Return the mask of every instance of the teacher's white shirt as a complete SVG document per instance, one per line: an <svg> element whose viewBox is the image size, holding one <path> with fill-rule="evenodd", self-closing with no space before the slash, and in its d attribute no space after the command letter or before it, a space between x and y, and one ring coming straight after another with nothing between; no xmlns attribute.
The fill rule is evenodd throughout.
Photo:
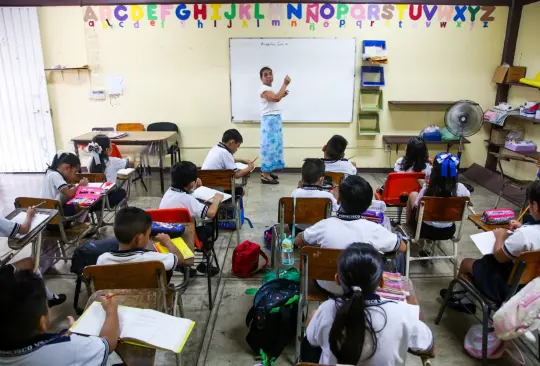
<svg viewBox="0 0 540 366"><path fill-rule="evenodd" d="M262 97L262 94L267 91L275 92L272 88L272 87L262 84L260 88L259 87L260 104L260 108L261 116L272 115L276 115L281 114L281 110L279 108L279 102L272 102Z"/></svg>

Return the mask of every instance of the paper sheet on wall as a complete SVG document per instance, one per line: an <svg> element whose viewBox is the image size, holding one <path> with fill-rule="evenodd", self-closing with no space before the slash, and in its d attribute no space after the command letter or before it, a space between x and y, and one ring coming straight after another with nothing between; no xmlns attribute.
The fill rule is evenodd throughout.
<svg viewBox="0 0 540 366"><path fill-rule="evenodd" d="M110 74L108 75L107 76L107 87L109 96L116 96L121 95L123 94L124 84L123 76L121 75L114 74Z"/></svg>

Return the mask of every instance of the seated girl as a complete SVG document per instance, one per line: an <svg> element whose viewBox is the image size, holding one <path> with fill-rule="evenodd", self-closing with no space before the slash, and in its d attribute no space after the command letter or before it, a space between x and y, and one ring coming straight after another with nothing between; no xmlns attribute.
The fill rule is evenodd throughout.
<svg viewBox="0 0 540 366"><path fill-rule="evenodd" d="M406 303L381 299L375 292L383 280L383 260L381 255L372 245L361 243L353 243L347 247L339 257L336 281L343 289L344 294L337 298L325 301L307 320L306 338L302 342L301 361L325 364L369 365L405 365L408 350L420 353L429 353L433 346L433 337L429 328L423 321L416 297L409 296Z"/></svg>
<svg viewBox="0 0 540 366"><path fill-rule="evenodd" d="M423 187L420 192L412 192L409 196L406 215L407 222L414 227L417 225L416 218L417 209L420 199L425 196L434 197L469 197L470 193L464 185L458 182L458 173L459 159L455 156L449 153L439 153L435 158L428 185ZM422 224L420 237L432 240L446 240L452 238L456 229L455 223L451 222L423 222Z"/></svg>

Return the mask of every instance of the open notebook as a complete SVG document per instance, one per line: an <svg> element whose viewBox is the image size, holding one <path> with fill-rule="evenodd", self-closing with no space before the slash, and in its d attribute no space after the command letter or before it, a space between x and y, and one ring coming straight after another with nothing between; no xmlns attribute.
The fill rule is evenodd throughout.
<svg viewBox="0 0 540 366"><path fill-rule="evenodd" d="M167 350L177 353L181 352L196 322L187 319L175 317L153 310L136 308L124 306L118 306L120 333L120 339L127 343L149 347ZM90 306L70 329L71 332L85 335L98 336L104 323L106 314L100 302L96 301Z"/></svg>
<svg viewBox="0 0 540 366"><path fill-rule="evenodd" d="M236 164L236 168L239 170L243 170L247 168L249 166L246 164L237 162ZM252 171L256 168L252 168L254 169L250 171Z"/></svg>
<svg viewBox="0 0 540 366"><path fill-rule="evenodd" d="M42 223L49 218L49 214L36 213L32 219L31 226L31 228L29 232L33 230ZM22 225L26 219L27 215L26 212L20 212L19 214L14 217L11 221L15 222ZM14 237L18 239L25 237L24 236L28 234L18 234Z"/></svg>
<svg viewBox="0 0 540 366"><path fill-rule="evenodd" d="M232 196L229 194L221 192L218 191L207 187L202 186L198 188L191 194L196 198L204 202L208 202L211 203L213 202L213 198L216 194L217 193L223 194L224 198L223 198L222 202L229 200Z"/></svg>
<svg viewBox="0 0 540 366"><path fill-rule="evenodd" d="M87 186L91 188L102 188L105 193L115 186L115 183L111 182L105 182L103 183L88 183L88 185Z"/></svg>
<svg viewBox="0 0 540 366"><path fill-rule="evenodd" d="M493 231L489 231L471 235L470 236L471 240L473 241L481 253L483 255L492 254L495 243L495 236Z"/></svg>

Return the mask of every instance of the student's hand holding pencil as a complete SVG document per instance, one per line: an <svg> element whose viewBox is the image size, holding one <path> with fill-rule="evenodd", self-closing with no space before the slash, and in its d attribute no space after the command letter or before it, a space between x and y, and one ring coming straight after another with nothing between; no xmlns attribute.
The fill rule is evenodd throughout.
<svg viewBox="0 0 540 366"><path fill-rule="evenodd" d="M522 227L524 225L520 222L515 220L511 220L509 226L509 230L511 230L513 231Z"/></svg>
<svg viewBox="0 0 540 366"><path fill-rule="evenodd" d="M101 295L100 299L102 306L106 313L115 312L117 312L118 308L118 305L116 300L115 297L117 294L113 293L102 296Z"/></svg>
<svg viewBox="0 0 540 366"><path fill-rule="evenodd" d="M216 193L214 197L214 198L213 202L217 202L218 203L222 201L224 197L224 195L220 193Z"/></svg>

